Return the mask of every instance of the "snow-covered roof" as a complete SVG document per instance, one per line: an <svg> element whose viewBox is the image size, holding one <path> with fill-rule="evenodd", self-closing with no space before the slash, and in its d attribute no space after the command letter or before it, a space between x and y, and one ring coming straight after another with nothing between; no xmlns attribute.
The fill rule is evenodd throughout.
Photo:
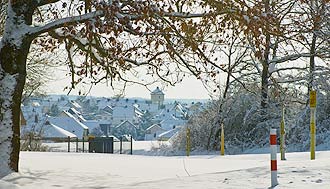
<svg viewBox="0 0 330 189"><path fill-rule="evenodd" d="M79 137L81 137L85 135L84 130L87 130L88 128L87 126L79 121L74 117L68 113L69 117L49 117L47 118L50 122L51 123L61 128L73 133Z"/></svg>
<svg viewBox="0 0 330 189"><path fill-rule="evenodd" d="M127 120L124 121L115 127L116 128L118 128L124 126L126 123L126 125L130 125L136 128L136 125L135 125L129 121Z"/></svg>
<svg viewBox="0 0 330 189"><path fill-rule="evenodd" d="M148 131L152 129L157 128L159 130L161 130L166 131L158 124L154 124L152 125L145 130Z"/></svg>
<svg viewBox="0 0 330 189"><path fill-rule="evenodd" d="M70 103L76 108L79 109L83 108L75 101L71 101Z"/></svg>
<svg viewBox="0 0 330 189"><path fill-rule="evenodd" d="M176 128L168 131L162 132L164 133L159 134L157 138L162 139L160 138L164 138L168 139L175 135L178 131L178 129Z"/></svg>
<svg viewBox="0 0 330 189"><path fill-rule="evenodd" d="M105 112L112 113L113 112L113 108L110 106L109 105L105 106L102 110L107 111Z"/></svg>
<svg viewBox="0 0 330 189"><path fill-rule="evenodd" d="M74 134L59 127L53 124L49 123L45 123L43 127L43 135L41 136L48 138L66 138L68 137L74 138L78 137Z"/></svg>
<svg viewBox="0 0 330 189"><path fill-rule="evenodd" d="M99 121L95 120L86 120L82 122L84 123L82 124L84 124L90 129L88 130L92 130L100 126L99 123Z"/></svg>
<svg viewBox="0 0 330 189"><path fill-rule="evenodd" d="M159 88L158 86L154 91L151 92L151 95L164 95L164 94Z"/></svg>
<svg viewBox="0 0 330 189"><path fill-rule="evenodd" d="M172 115L168 116L167 116L161 121L160 125L161 123L162 128L166 129L167 130L173 129L173 127L175 127L183 125L188 121L186 120L179 119L175 117Z"/></svg>
<svg viewBox="0 0 330 189"><path fill-rule="evenodd" d="M70 108L67 112L78 118L79 120L83 122L86 121L86 120L79 111L74 108Z"/></svg>
<svg viewBox="0 0 330 189"><path fill-rule="evenodd" d="M133 117L135 114L134 107L132 106L117 106L113 108L113 117Z"/></svg>

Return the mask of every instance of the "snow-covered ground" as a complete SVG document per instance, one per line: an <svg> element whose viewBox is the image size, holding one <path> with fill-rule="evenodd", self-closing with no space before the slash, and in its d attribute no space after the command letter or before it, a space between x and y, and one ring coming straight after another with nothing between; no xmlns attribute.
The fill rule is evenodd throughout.
<svg viewBox="0 0 330 189"><path fill-rule="evenodd" d="M222 157L218 155L203 155L187 157L181 156L168 157L164 156L124 155L114 154L100 154L78 153L50 152L21 152L20 173L11 174L0 180L0 189L7 189L17 188L30 189L49 189L53 188L76 189L104 189L109 188L120 189L131 188L152 189L187 188L191 189L196 188L200 189L223 188L270 188L269 154L230 155ZM309 160L309 153L287 153L287 161L278 161L278 176L279 184L275 189L290 188L294 189L298 188L303 189L309 188L322 189L326 189L330 188L330 152L326 151L316 152L316 160Z"/></svg>

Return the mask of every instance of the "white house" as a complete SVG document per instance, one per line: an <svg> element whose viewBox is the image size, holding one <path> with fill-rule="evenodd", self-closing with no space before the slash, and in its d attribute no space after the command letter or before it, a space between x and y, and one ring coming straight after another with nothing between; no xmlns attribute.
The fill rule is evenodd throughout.
<svg viewBox="0 0 330 189"><path fill-rule="evenodd" d="M162 133L157 136L157 140L165 141L169 140L174 136L177 134L181 127L176 127L176 128L166 131Z"/></svg>
<svg viewBox="0 0 330 189"><path fill-rule="evenodd" d="M112 121L113 125L116 125L121 123L125 121L134 122L135 118L135 108L131 105L126 105L122 106L117 106L113 107Z"/></svg>
<svg viewBox="0 0 330 189"><path fill-rule="evenodd" d="M42 128L42 137L49 138L68 138L68 137L72 138L76 138L77 136L74 134L59 127L53 124L52 124L48 121L46 121Z"/></svg>
<svg viewBox="0 0 330 189"><path fill-rule="evenodd" d="M88 135L89 130L87 126L79 121L79 120L69 113L67 111L66 114L68 116L54 117L48 117L47 119L50 123L55 125L61 128L74 134L78 137L81 138Z"/></svg>
<svg viewBox="0 0 330 189"><path fill-rule="evenodd" d="M135 138L137 137L137 129L138 129L136 125L135 126L132 122L125 120L127 121L124 121L118 125L114 127L114 132L116 136L127 135L132 135L134 139Z"/></svg>
<svg viewBox="0 0 330 189"><path fill-rule="evenodd" d="M157 136L162 133L166 131L166 130L162 128L159 124L155 124L149 127L145 130L145 139L146 141L157 140Z"/></svg>

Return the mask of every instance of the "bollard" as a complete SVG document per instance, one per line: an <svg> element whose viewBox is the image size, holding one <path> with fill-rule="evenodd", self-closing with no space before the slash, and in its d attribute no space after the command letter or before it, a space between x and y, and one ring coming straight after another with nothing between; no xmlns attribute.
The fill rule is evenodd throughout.
<svg viewBox="0 0 330 189"><path fill-rule="evenodd" d="M274 186L278 185L277 174L277 153L276 136L276 129L271 129L270 132L270 143L271 161L271 187L276 187Z"/></svg>
<svg viewBox="0 0 330 189"><path fill-rule="evenodd" d="M221 154L222 156L225 154L225 150L224 147L225 149L224 140L224 126L222 122L221 127Z"/></svg>

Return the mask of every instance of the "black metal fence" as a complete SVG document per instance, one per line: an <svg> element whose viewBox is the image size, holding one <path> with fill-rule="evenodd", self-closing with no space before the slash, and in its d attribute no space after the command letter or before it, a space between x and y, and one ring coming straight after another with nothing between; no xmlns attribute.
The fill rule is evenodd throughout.
<svg viewBox="0 0 330 189"><path fill-rule="evenodd" d="M97 137L81 138L83 139L69 137L67 138L35 138L34 140L47 146L49 151L60 152L78 152L83 153L87 152L92 153L101 153L124 154L133 154L133 140L132 136L127 137L120 137L120 139L113 137Z"/></svg>

